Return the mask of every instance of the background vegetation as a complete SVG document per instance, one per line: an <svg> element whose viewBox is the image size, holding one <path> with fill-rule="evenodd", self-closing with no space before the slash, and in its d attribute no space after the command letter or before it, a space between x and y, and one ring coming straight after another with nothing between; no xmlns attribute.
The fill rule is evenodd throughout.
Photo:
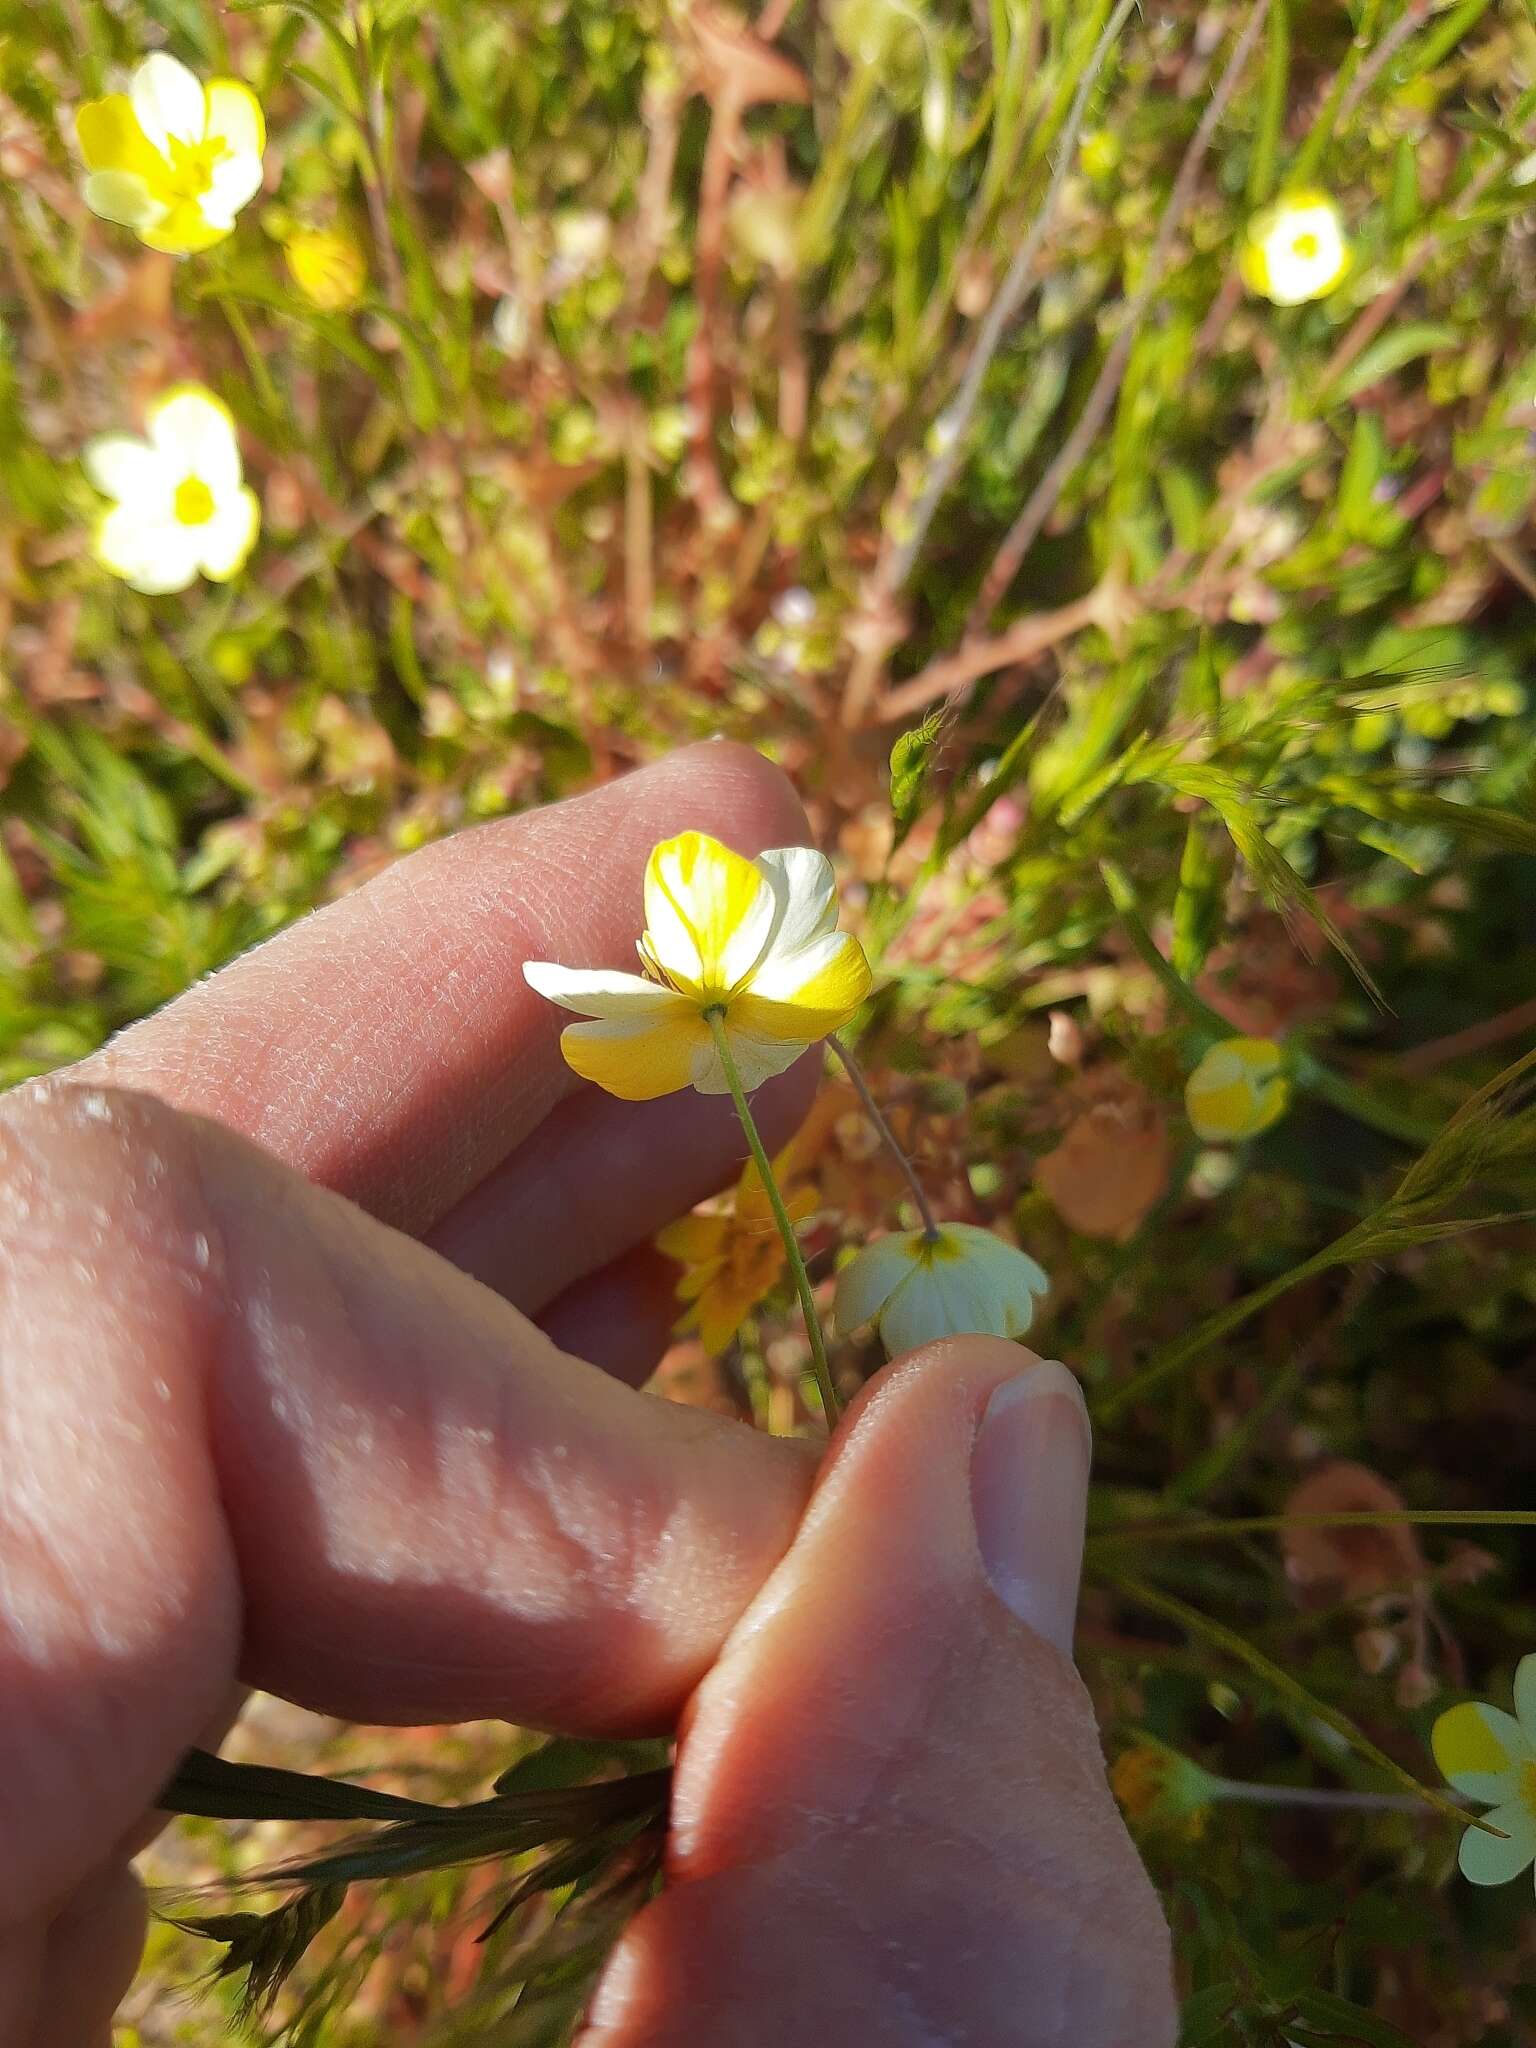
<svg viewBox="0 0 1536 2048"><path fill-rule="evenodd" d="M795 774L880 964L863 1046L952 1213L1011 1227L1054 1276L1041 1342L1082 1370L1099 1420L1098 1480L1081 1645L1124 1797L1176 1921L1192 2042L1526 2045L1536 2039L1536 1932L1528 1881L1482 1894L1453 1876L1457 1827L1440 1812L1350 1801L1427 1780L1433 1715L1466 1691L1506 1702L1513 1661L1536 1644L1529 1533L1488 1519L1530 1510L1536 1120L1518 1081L1465 1105L1536 1034L1536 711L1536 19L1528 0L1174 0L1142 13L1092 0L770 0L754 26L686 0L273 0L0 0L0 1080L65 1063L263 935L439 833L580 788L694 734L732 732ZM178 266L85 210L71 112L156 47L251 83L269 114L266 187L227 242ZM94 562L82 446L188 376L215 388L236 415L264 534L237 582L140 598ZM300 2039L562 2040L592 1956L538 1905L521 1933L559 1961L536 1997L500 1982L458 1879L437 1879L348 1923L376 1960L346 1988L349 2019L292 2009ZM371 1739L264 1705L245 1743L264 1757L469 1793L507 1760L506 1730ZM1214 1015L1298 1059L1293 1111L1248 1148L1202 1147L1180 1099ZM1236 259L1253 212L1297 183L1329 192L1348 225L1353 265L1328 297L1284 310L1244 289ZM797 1427L803 1350L785 1302L722 1363L676 1353L673 1389ZM177 1999L206 1953L162 1928L124 2042L202 2041L229 1991ZM820 1250L888 1213L889 1188L849 1136L827 1141ZM338 227L365 257L361 303L317 306L284 261L295 230ZM271 1856L272 1836L201 1823L179 1833L156 1868L179 1881ZM1231 1780L1347 1795L1332 1809L1193 1793L1157 1741ZM1296 1513L1390 1515L1404 1504L1469 1526L1299 1523ZM1185 1519L1181 1542L1116 1533Z"/></svg>

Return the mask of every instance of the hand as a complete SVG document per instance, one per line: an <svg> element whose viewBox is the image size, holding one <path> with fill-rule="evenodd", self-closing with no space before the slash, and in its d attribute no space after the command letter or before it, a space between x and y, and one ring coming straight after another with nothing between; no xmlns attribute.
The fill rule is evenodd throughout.
<svg viewBox="0 0 1536 2048"><path fill-rule="evenodd" d="M673 1306L652 1231L734 1173L742 1148L726 1102L685 1096L628 1106L578 1087L557 1056L558 1022L521 982L525 956L629 964L644 857L655 840L694 825L750 850L807 836L789 787L751 754L708 746L569 804L438 844L239 962L65 1077L16 1091L0 1104L0 2020L3 2048L99 2048L139 1952L143 1908L128 1866L152 1799L184 1748L222 1728L239 1681L373 1723L493 1716L580 1733L669 1727L691 1701L679 1772L675 1887L637 1921L596 2003L594 2044L774 2042L802 2015L838 2040L1159 2048L1171 2035L1165 1933L1103 1783L1089 1709L1066 1660L1086 1478L1086 1428L1069 1390L1015 1403L974 1434L995 1387L1031 1385L1029 1354L982 1340L939 1348L878 1382L833 1456L802 1526L814 1451L630 1392L661 1351ZM796 1124L814 1077L795 1070L758 1097L772 1143Z"/></svg>

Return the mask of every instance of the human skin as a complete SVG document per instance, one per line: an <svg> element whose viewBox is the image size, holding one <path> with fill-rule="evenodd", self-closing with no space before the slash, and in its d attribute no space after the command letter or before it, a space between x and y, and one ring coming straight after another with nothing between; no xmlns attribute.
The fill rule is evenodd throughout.
<svg viewBox="0 0 1536 2048"><path fill-rule="evenodd" d="M558 1056L559 1018L522 983L525 957L627 967L640 923L639 878L652 843L693 826L749 852L809 837L790 786L754 754L709 744L574 801L434 845L226 970L76 1069L0 1099L0 2048L103 2048L142 1941L143 1901L127 1860L153 1829L151 1801L187 1745L216 1738L245 1684L370 1723L486 1717L580 1733L682 1728L667 1891L637 1918L596 1995L588 2048L768 2047L799 2021L860 2048L1167 2048L1175 2033L1165 1925L1105 1786L1091 1709L1069 1661L1088 1459L1087 1422L1069 1374L997 1339L955 1339L890 1367L855 1403L828 1455L634 1392L663 1349L675 1306L653 1231L738 1172L743 1147L727 1101L686 1095L630 1106L579 1085ZM758 1095L770 1143L789 1135L815 1082L812 1057Z"/></svg>

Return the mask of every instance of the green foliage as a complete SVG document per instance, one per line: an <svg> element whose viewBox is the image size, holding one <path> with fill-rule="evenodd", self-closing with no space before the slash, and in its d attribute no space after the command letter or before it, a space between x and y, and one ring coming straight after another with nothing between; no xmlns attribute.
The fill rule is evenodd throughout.
<svg viewBox="0 0 1536 2048"><path fill-rule="evenodd" d="M1433 1782L1424 1741L1435 1687L1488 1690L1535 1638L1524 1417L1536 1323L1529 1069L1536 848L1536 351L1535 30L1526 0L1272 2L1201 163L1179 172L1250 11L956 0L789 9L775 97L753 100L720 153L721 93L693 11L648 0L455 0L0 0L0 1085L65 1065L260 938L443 833L562 796L680 741L725 731L783 760L856 877L879 974L863 1054L894 1077L934 1181L1028 1245L1054 1277L1044 1342L1083 1371L1099 1425L1095 1528L1178 1527L1119 1579L1124 1543L1091 1548L1084 1664L1109 1734L1139 1726L1223 1773L1283 1784ZM1146 1844L1174 1912L1190 2042L1517 2042L1532 2022L1514 1908L1456 1887L1444 1817L1263 1815L1225 1807L1202 1841ZM408 1797L288 1786L288 1825L368 1821L371 1833L290 1853L291 1900L222 1921L227 1970L294 2044L372 2039L345 2018L386 1948L407 1976L500 1856L514 1913L487 1941L479 1988L420 2037L558 2045L652 1865L591 1866L569 1838L527 1839L482 1809L655 1761L556 1743L451 1787L479 1817L445 1823ZM225 244L175 265L82 209L72 114L153 47L249 80L269 114L268 183ZM230 404L264 516L261 544L237 582L147 599L95 562L85 442L139 425L146 397L191 374ZM1300 1606L1275 1541L1293 1484L1328 1458L1378 1469L1422 1520L1428 1561L1412 1598ZM1253 213L1306 182L1339 206L1353 261L1328 295L1280 308L1241 286L1236 259ZM1284 1041L1294 1107L1245 1149L1202 1148L1183 1117L1182 1082L1205 1044L1236 1031ZM1124 1230L1080 1229L1036 1172L1109 1081L1115 1186L1151 1130L1162 1182ZM362 303L340 311L304 299L282 254L295 228L337 225L367 254ZM385 1857L416 1873L372 1921L353 1921L361 1877ZM1000 591L987 575L1021 509L1044 490L1039 532ZM206 1767L188 1810L233 1817L253 1790ZM186 1979L182 1936L162 1926L155 1968ZM775 1319L738 1377L768 1387ZM157 2048L187 2024L172 2006L143 2024ZM1096 391L1081 459L1054 471Z"/></svg>

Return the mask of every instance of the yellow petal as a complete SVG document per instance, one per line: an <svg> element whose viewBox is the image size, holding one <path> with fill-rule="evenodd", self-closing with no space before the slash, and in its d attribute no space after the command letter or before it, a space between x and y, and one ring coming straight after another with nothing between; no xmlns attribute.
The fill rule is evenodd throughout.
<svg viewBox="0 0 1536 2048"><path fill-rule="evenodd" d="M87 176L83 189L87 205L101 218L130 228L141 237L165 220L168 209L155 195L146 181L134 173L112 170L98 170Z"/></svg>
<svg viewBox="0 0 1536 2048"><path fill-rule="evenodd" d="M768 983L772 994L760 993L759 977L754 976L747 988L730 1002L728 1025L760 1038L809 1044L841 1028L854 1015L867 994L873 977L861 945L851 934L835 933L805 949L798 974L777 972Z"/></svg>
<svg viewBox="0 0 1536 2048"><path fill-rule="evenodd" d="M89 170L114 171L149 180L165 174L166 164L147 140L127 95L116 94L81 105L76 116L76 132L84 160Z"/></svg>
<svg viewBox="0 0 1536 2048"><path fill-rule="evenodd" d="M677 986L716 994L727 993L749 974L767 942L775 920L777 901L769 879L749 860L704 833L686 832L653 848L645 874L646 947L661 971Z"/></svg>
<svg viewBox="0 0 1536 2048"><path fill-rule="evenodd" d="M175 204L160 222L152 227L139 230L141 241L158 252L179 255L198 253L217 244L230 234L232 225L211 223L195 200L182 200Z"/></svg>
<svg viewBox="0 0 1536 2048"><path fill-rule="evenodd" d="M1430 1740L1437 1765L1451 1786L1468 1797L1494 1802L1513 1796L1520 1768L1532 1758L1532 1746L1514 1717L1483 1702L1472 1701L1453 1706L1436 1719Z"/></svg>
<svg viewBox="0 0 1536 2048"><path fill-rule="evenodd" d="M693 1085L695 1058L711 1048L708 1026L698 1013L687 1012L654 1019L650 1016L602 1019L571 1025L562 1033L561 1049L572 1070L620 1098L635 1101L652 1099Z"/></svg>
<svg viewBox="0 0 1536 2048"><path fill-rule="evenodd" d="M687 1215L665 1226L653 1239L655 1246L666 1256L686 1265L701 1263L717 1256L729 1228L728 1220L722 1216Z"/></svg>
<svg viewBox="0 0 1536 2048"><path fill-rule="evenodd" d="M260 157L265 147L266 134L263 110L255 95L240 81L229 78L215 78L209 82L206 92L207 103L206 138L222 140L231 154Z"/></svg>

